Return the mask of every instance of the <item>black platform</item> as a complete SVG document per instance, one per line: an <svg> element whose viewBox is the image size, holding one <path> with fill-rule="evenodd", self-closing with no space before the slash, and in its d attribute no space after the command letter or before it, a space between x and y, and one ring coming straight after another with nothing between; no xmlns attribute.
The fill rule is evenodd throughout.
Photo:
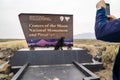
<svg viewBox="0 0 120 80"><path fill-rule="evenodd" d="M29 67L26 71L22 78L20 79L23 80L84 80L82 79L86 76L81 72L73 65L51 65L49 66L45 66L33 67Z"/></svg>
<svg viewBox="0 0 120 80"><path fill-rule="evenodd" d="M70 64L74 61L76 61L80 63L91 63L92 61L92 56L89 54L84 50L63 50L61 51L57 50L59 51L51 50L42 50L32 51L26 50L28 51L17 51L11 60L10 63L12 66L22 66L26 63L30 63L30 65L52 65L56 64L54 65L59 64Z"/></svg>
<svg viewBox="0 0 120 80"><path fill-rule="evenodd" d="M89 69L89 66L84 67L82 64L85 63L92 63L92 57L91 55L86 52L88 51L82 50L49 50L37 50L33 51L27 50L19 50L21 51L17 51L13 57L11 58L10 63L12 67L13 71L15 68L15 71L18 66L19 70L11 80L99 80L99 77L90 71L85 67L88 67Z"/></svg>

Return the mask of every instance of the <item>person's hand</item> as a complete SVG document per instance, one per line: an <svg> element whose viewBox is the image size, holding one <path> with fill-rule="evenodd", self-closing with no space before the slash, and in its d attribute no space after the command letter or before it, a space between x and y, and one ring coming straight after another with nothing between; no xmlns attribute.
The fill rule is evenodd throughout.
<svg viewBox="0 0 120 80"><path fill-rule="evenodd" d="M106 5L104 0L100 0L96 5L97 10L100 6L101 7L106 8Z"/></svg>
<svg viewBox="0 0 120 80"><path fill-rule="evenodd" d="M107 15L107 18L109 21L117 19L115 16L111 15Z"/></svg>

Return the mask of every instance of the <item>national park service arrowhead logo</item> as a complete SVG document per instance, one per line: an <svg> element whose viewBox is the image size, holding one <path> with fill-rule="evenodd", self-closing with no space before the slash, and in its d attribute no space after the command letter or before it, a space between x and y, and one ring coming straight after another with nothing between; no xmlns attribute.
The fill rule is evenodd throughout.
<svg viewBox="0 0 120 80"><path fill-rule="evenodd" d="M60 20L61 22L65 20L66 21L68 22L70 19L70 17L68 17L60 16Z"/></svg>

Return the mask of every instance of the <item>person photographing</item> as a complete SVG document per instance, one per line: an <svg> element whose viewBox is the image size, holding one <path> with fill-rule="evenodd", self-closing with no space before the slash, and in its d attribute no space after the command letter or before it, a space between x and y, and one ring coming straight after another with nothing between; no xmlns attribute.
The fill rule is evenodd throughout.
<svg viewBox="0 0 120 80"><path fill-rule="evenodd" d="M110 15L105 14L107 13L106 10L106 4L104 0L100 0L96 5L97 10L96 14L95 27L95 34L97 39L100 40L111 42L120 42L120 18L116 18L115 16L108 14ZM112 74L113 72L113 77L112 75L113 80L120 80L120 47L117 55L118 56L116 56L114 64Z"/></svg>

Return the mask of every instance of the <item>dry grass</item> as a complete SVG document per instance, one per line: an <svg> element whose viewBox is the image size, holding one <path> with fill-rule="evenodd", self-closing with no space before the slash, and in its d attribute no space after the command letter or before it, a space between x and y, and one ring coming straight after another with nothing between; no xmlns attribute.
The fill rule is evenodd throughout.
<svg viewBox="0 0 120 80"><path fill-rule="evenodd" d="M97 40L88 40L90 39L86 40L82 39L84 40L74 40L74 47L77 47L82 48L86 50L92 55L93 55L93 57L97 54L99 53L102 54L102 61L104 65L105 69L95 73L99 76L100 76L100 80L112 80L112 69L116 55L118 51L120 43L113 43L105 42Z"/></svg>
<svg viewBox="0 0 120 80"><path fill-rule="evenodd" d="M101 70L101 71L94 73L100 76L100 80L112 80L112 66L111 68L112 65L111 64L107 64L107 68L105 70Z"/></svg>
<svg viewBox="0 0 120 80"><path fill-rule="evenodd" d="M26 48L27 46L27 44L25 40L16 40L12 41L8 41L2 42L4 41L0 42L0 48L12 48L13 49L18 48L18 49L22 48Z"/></svg>
<svg viewBox="0 0 120 80"><path fill-rule="evenodd" d="M0 58L0 64L1 64L5 63L8 59L9 57L7 56L13 56L15 52L16 51L22 48L26 48L27 46L26 41L24 40L11 40L5 39L7 40L0 40L0 50L1 54L0 55L2 55L3 53L4 57L2 58ZM3 73L5 74L1 73L0 74L0 80L2 80L4 79L2 78L6 78L3 80L11 80L9 79L11 79L10 74L11 74L13 73L8 74L10 73Z"/></svg>
<svg viewBox="0 0 120 80"><path fill-rule="evenodd" d="M94 48L94 45L90 45L82 44L74 44L74 47L81 48L87 50L87 52L91 54L93 56L95 56L98 52L98 51L95 46Z"/></svg>
<svg viewBox="0 0 120 80"><path fill-rule="evenodd" d="M89 52L92 56L93 54L93 58L96 54L101 53L102 55L102 61L105 67L105 70L102 70L98 72L95 73L100 76L101 80L112 80L112 68L114 61L116 55L118 50L118 46L120 45L119 43L111 43L95 40L88 40L84 39L82 40L74 40L74 47L81 48L82 48L88 51L88 54ZM15 51L22 48L26 48L27 46L26 41L24 40L0 40L0 47L1 49L5 49L9 48Z"/></svg>

